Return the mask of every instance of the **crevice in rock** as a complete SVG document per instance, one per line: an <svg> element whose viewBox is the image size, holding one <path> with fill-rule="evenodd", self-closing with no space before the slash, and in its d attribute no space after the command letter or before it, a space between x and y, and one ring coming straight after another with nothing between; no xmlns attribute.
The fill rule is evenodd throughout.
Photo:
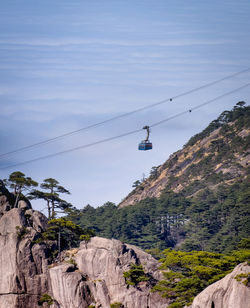
<svg viewBox="0 0 250 308"><path fill-rule="evenodd" d="M0 296L11 295L27 295L30 296L28 295L33 296L41 296L41 294L37 294L22 292L19 293L15 292L11 292L7 293L0 293Z"/></svg>

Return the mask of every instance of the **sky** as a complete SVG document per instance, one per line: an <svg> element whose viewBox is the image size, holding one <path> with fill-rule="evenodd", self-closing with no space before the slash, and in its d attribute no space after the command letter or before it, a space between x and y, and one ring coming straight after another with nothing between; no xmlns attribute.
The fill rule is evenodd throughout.
<svg viewBox="0 0 250 308"><path fill-rule="evenodd" d="M89 204L95 207L110 201L118 204L132 189L133 182L148 176L152 167L164 163L172 153L180 149L195 134L201 131L224 110L230 110L239 100L249 103L250 87L242 89L194 111L152 127L150 137L154 148L150 151L137 151L138 143L146 137L145 130L140 130L145 124L149 126L250 83L250 70L214 85L169 101L168 99L246 69L250 68L250 4L248 0L229 1L167 0L90 0L59 0L49 1L9 0L0 3L0 179L6 178L14 171L20 171L41 183L44 179L53 177L72 193L64 198L79 209ZM1 157L3 154L86 127L163 100L168 101L157 106L36 147ZM21 164L26 161L82 146L129 132L139 130L139 132L110 141L42 160ZM44 203L36 201L32 204L35 209L44 210Z"/></svg>

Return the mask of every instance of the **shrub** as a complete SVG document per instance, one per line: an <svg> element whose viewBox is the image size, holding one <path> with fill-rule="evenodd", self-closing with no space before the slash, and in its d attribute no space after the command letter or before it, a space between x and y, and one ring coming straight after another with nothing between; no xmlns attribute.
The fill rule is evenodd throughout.
<svg viewBox="0 0 250 308"><path fill-rule="evenodd" d="M75 260L76 259L73 259L72 257L66 262L75 266L77 266L77 264Z"/></svg>
<svg viewBox="0 0 250 308"><path fill-rule="evenodd" d="M149 278L145 273L143 269L142 265L131 264L130 266L130 270L126 272L123 273L123 275L127 284L130 285L135 286L140 282L144 281L148 281L149 279Z"/></svg>
<svg viewBox="0 0 250 308"><path fill-rule="evenodd" d="M245 274L243 273L242 273L236 276L235 279L239 282L243 283L244 285L249 286L250 284L250 272Z"/></svg>
<svg viewBox="0 0 250 308"><path fill-rule="evenodd" d="M16 225L17 235L18 239L20 240L24 238L27 233L28 235L28 231L26 227L22 226L23 227L17 226Z"/></svg>
<svg viewBox="0 0 250 308"><path fill-rule="evenodd" d="M38 305L41 306L44 304L42 303L47 303L49 306L53 304L53 300L51 296L45 293L45 294L42 295L38 302Z"/></svg>
<svg viewBox="0 0 250 308"><path fill-rule="evenodd" d="M110 304L110 308L122 308L123 307L122 303L118 302L113 302L115 303Z"/></svg>

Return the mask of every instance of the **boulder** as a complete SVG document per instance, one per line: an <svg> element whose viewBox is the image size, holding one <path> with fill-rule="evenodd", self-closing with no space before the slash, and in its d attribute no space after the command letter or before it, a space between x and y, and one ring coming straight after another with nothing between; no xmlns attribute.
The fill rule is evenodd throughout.
<svg viewBox="0 0 250 308"><path fill-rule="evenodd" d="M235 267L233 271L222 279L216 282L209 286L196 296L192 304L189 308L246 308L250 307L250 288L248 287L240 281L236 280L235 277L241 274L250 274L250 266L246 263L242 263Z"/></svg>

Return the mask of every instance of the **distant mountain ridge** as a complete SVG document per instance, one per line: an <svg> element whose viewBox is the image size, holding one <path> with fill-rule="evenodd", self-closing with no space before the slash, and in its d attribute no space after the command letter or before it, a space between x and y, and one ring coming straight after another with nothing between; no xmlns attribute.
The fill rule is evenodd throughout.
<svg viewBox="0 0 250 308"><path fill-rule="evenodd" d="M238 181L243 181L249 172L250 150L250 106L244 106L244 102L240 102L230 111L224 111L216 120L212 121L206 129L192 137L182 149L172 154L166 162L159 166L152 168L150 177L146 179L135 188L119 205L120 208L135 204L145 199L154 197L159 198L164 190L168 189L177 193L181 192L185 197L190 197L207 188L214 190L220 184L230 185Z"/></svg>

